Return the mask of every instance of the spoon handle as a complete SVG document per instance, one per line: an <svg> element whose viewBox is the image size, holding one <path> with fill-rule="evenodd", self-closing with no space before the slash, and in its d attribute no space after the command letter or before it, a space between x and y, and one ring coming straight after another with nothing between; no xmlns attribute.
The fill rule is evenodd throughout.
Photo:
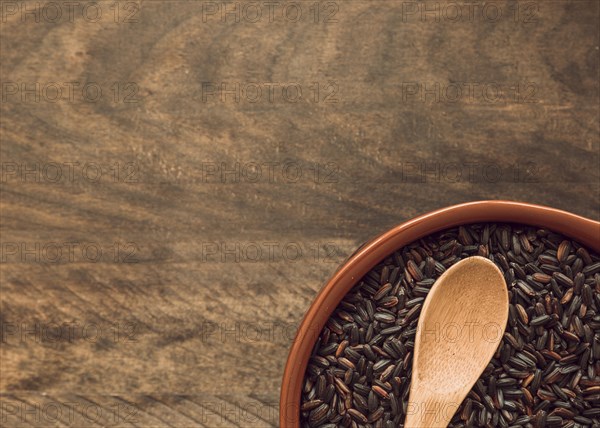
<svg viewBox="0 0 600 428"><path fill-rule="evenodd" d="M423 395L412 400L408 407L406 419L404 424L404 428L446 428L459 407L459 404L455 404L450 397L438 397L430 395L427 396Z"/></svg>

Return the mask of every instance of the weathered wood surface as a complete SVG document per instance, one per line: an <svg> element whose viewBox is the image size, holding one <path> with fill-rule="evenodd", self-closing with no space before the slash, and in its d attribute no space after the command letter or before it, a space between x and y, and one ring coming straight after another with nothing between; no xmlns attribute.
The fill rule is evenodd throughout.
<svg viewBox="0 0 600 428"><path fill-rule="evenodd" d="M599 135L599 2L593 1L495 2L484 11L461 2L462 17L455 23L452 3L384 1L320 2L301 2L303 17L294 23L294 5L279 2L271 14L264 4L259 22L252 7L239 4L240 16L222 15L223 3L182 1L100 2L93 7L84 2L54 22L56 14L42 2L36 12L36 2L2 2L1 48L1 306L2 338L0 380L3 426L276 426L280 379L294 329L316 293L342 260L361 242L415 215L450 204L479 199L510 199L546 204L598 219L600 214ZM222 83L239 94L222 93ZM96 7L103 15L93 23ZM63 99L53 102L59 88ZM299 88L303 98L293 102Z"/></svg>

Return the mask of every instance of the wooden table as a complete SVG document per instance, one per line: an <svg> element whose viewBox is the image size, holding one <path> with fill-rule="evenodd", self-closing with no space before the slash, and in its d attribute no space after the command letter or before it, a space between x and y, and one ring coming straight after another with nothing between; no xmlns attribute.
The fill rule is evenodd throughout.
<svg viewBox="0 0 600 428"><path fill-rule="evenodd" d="M1 226L2 241L1 292L2 339L0 385L2 426L276 427L280 379L295 328L322 284L361 242L417 214L459 202L484 199L509 199L550 205L596 219L600 217L599 130L599 2L570 1L466 3L381 1L237 3L150 0L65 3L1 2L1 152L2 171Z"/></svg>

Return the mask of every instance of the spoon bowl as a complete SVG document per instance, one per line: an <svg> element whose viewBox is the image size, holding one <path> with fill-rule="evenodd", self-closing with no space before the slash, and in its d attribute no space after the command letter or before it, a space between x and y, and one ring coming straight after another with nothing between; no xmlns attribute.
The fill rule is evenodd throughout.
<svg viewBox="0 0 600 428"><path fill-rule="evenodd" d="M460 405L491 360L502 339L507 323L509 308L507 287L501 271L491 260L482 257L474 256L458 262L441 275L432 287L423 305L417 327L409 402L405 424L405 428L446 427Z"/></svg>

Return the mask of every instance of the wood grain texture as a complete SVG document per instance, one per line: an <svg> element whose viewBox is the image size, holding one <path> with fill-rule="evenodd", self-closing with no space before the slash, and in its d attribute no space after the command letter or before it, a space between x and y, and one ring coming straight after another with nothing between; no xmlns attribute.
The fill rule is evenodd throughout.
<svg viewBox="0 0 600 428"><path fill-rule="evenodd" d="M70 23L66 6L59 21L41 4L35 23L35 2L2 2L0 88L1 223L0 312L2 327L0 386L4 426L254 426L277 426L276 410L281 375L295 328L316 293L344 258L365 240L417 214L454 203L483 199L510 199L548 205L600 219L599 62L599 5L597 1L495 2L504 14L496 20L492 9L454 22L447 3L427 2L441 11L438 21L420 4L397 1L320 2L316 19L313 2L300 2L304 15L295 23L289 3L280 3L271 22L266 6L258 23L241 2L239 23L220 2L152 1L134 3L98 1L102 17L93 23L94 9L76 9ZM64 99L52 102L58 87ZM333 11L336 22L324 22ZM303 99L292 102L298 89Z"/></svg>

